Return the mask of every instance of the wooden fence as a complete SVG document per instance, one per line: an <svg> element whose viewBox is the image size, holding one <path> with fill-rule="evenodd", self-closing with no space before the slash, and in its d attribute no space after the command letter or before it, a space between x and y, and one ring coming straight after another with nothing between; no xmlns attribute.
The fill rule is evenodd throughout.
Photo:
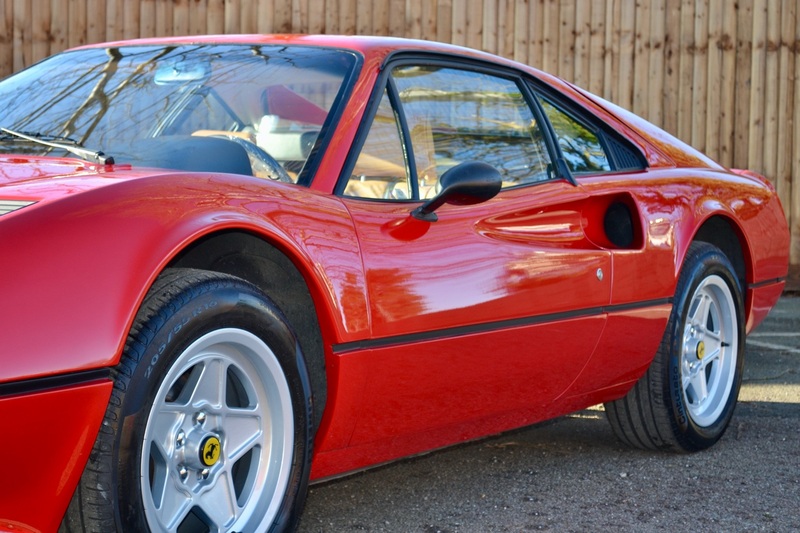
<svg viewBox="0 0 800 533"><path fill-rule="evenodd" d="M215 33L264 33L279 32L395 35L463 44L520 60L570 80L649 119L728 166L748 168L767 175L777 187L792 229L792 265L800 268L800 81L800 1L794 0L489 0L0 0L0 77L16 71L49 54L85 43L136 37Z"/></svg>

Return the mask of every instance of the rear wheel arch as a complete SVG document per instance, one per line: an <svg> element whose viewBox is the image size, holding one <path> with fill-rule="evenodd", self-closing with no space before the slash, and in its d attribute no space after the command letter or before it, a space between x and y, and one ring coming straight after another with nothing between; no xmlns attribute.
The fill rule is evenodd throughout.
<svg viewBox="0 0 800 533"><path fill-rule="evenodd" d="M744 294L748 279L752 279L751 264L749 257L749 249L740 230L732 220L720 215L715 215L704 222L698 230L693 240L711 244L720 250L731 262Z"/></svg>
<svg viewBox="0 0 800 533"><path fill-rule="evenodd" d="M169 264L167 268L191 268L233 275L255 285L267 295L282 312L294 330L305 356L313 393L314 429L319 427L327 399L327 377L325 371L325 359L319 313L306 278L290 257L274 245L260 237L244 231L227 231L209 235L189 245Z"/></svg>

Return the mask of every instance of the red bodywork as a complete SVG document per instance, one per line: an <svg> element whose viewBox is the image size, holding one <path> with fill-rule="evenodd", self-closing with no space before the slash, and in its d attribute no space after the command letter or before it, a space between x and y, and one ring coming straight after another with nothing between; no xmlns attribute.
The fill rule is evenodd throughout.
<svg viewBox="0 0 800 533"><path fill-rule="evenodd" d="M438 44L367 38L242 36L203 38L210 42L292 42L355 50L363 55L363 66L310 188L224 174L197 174L89 164L75 159L0 157L0 195L3 199L36 200L37 204L1 217L3 288L0 416L10 436L3 444L7 475L0 493L0 527L49 531L57 529L95 439L112 387L107 374L74 386L61 387L57 377L115 366L136 312L154 279L196 241L233 230L255 236L288 257L307 283L319 321L327 373L327 402L316 440L312 478L319 479L538 421L623 396L648 367L664 331L683 256L706 222L721 218L728 223L743 259L747 331L757 326L781 294L788 263L788 231L782 209L770 183L756 175L728 171L654 127L541 72L491 56ZM484 204L441 207L438 222L425 222L408 217L415 204L372 202L332 195L387 55L408 49L467 56L504 65L557 88L567 98L599 117L641 150L650 167L644 171L579 178L577 186L561 181L504 191ZM611 200L632 206L638 221L634 246L616 250L602 234L602 216ZM33 394L13 385L51 378Z"/></svg>

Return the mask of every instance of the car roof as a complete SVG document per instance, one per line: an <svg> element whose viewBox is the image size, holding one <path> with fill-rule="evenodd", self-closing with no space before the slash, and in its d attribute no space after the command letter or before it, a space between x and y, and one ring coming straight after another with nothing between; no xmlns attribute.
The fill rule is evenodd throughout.
<svg viewBox="0 0 800 533"><path fill-rule="evenodd" d="M383 36L280 34L239 34L233 35L221 34L219 35L185 36L146 38L114 41L80 46L72 49L99 48L125 46L170 44L174 45L191 44L265 44L314 46L350 50L361 53L366 59L383 58L398 52L416 52L435 53L447 55L457 55L531 71L541 74L541 72L526 65L485 52L461 46L433 41Z"/></svg>

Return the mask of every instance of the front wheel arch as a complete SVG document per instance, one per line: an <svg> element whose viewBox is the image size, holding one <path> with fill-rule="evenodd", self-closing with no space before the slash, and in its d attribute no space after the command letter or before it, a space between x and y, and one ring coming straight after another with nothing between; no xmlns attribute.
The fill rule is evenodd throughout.
<svg viewBox="0 0 800 533"><path fill-rule="evenodd" d="M293 331L274 304L255 287L233 276L189 269L168 269L155 281L133 323L120 364L112 371L114 387L99 434L60 531L168 529L153 513L155 509L171 509L184 528L198 518L239 529L278 532L295 528L304 503L310 471L313 442L311 392L303 355ZM230 511L225 521L214 521L215 498L218 493L225 497ZM177 507L165 502L191 494L191 498ZM202 378L219 360L224 371Z"/></svg>
<svg viewBox="0 0 800 533"><path fill-rule="evenodd" d="M327 401L327 376L322 331L319 310L313 299L307 280L292 260L282 251L260 237L244 231L232 230L208 235L188 246L171 262L168 268L190 268L227 274L243 279L255 285L269 297L286 317L297 335L306 361L311 383L314 414L313 418L315 431L319 428Z"/></svg>

